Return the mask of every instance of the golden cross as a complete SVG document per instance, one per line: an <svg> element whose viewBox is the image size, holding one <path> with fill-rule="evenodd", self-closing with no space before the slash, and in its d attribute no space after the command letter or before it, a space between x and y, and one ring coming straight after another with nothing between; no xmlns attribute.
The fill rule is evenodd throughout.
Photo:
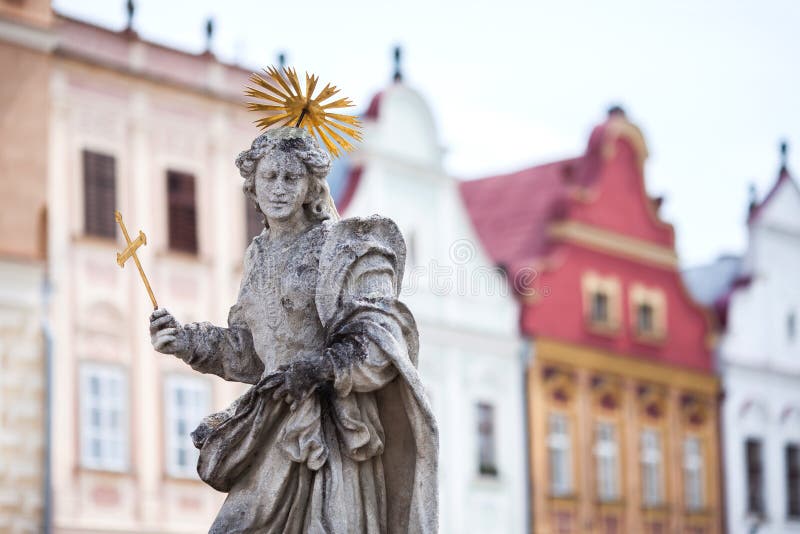
<svg viewBox="0 0 800 534"><path fill-rule="evenodd" d="M117 262L121 269L129 258L133 258L152 302L154 309L158 309L158 306L152 290L135 251L141 246L146 244L146 235L140 230L138 237L132 242L124 224L121 213L115 210L115 220L120 226L126 241L127 245L126 249L121 253L117 253Z"/></svg>

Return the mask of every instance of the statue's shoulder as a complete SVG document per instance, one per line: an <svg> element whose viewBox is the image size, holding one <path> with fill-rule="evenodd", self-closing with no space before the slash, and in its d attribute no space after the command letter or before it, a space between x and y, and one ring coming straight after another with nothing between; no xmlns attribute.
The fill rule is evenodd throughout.
<svg viewBox="0 0 800 534"><path fill-rule="evenodd" d="M395 257L396 263L400 266L405 265L406 247L402 234L394 221L388 218L378 215L374 215L367 217L352 217L334 221L326 221L325 239L320 258L349 257L354 260L370 252L384 253Z"/></svg>
<svg viewBox="0 0 800 534"><path fill-rule="evenodd" d="M320 253L316 300L318 312L323 325L328 325L343 301L343 295L349 280L356 278L366 270L380 269L383 273L391 272L396 298L399 294L403 276L406 253L406 247L400 230L392 220L378 215L367 217L356 217L326 222L326 237Z"/></svg>

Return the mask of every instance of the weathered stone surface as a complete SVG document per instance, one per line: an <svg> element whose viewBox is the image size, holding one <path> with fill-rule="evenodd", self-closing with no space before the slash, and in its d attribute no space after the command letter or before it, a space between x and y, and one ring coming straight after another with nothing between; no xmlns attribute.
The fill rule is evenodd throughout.
<svg viewBox="0 0 800 534"><path fill-rule="evenodd" d="M177 355L196 370L254 385L226 411L208 416L192 436L201 453L197 471L205 482L229 495L209 532L430 533L437 531L437 429L417 371L418 339L414 317L398 299L405 261L405 242L393 221L380 217L339 220L325 180L331 164L328 156L304 130L285 127L259 136L235 161L245 181L244 191L265 216L265 230L250 244L245 257L243 278L237 303L231 308L227 328L201 323L181 325L163 308L151 315L152 342L157 351Z"/></svg>

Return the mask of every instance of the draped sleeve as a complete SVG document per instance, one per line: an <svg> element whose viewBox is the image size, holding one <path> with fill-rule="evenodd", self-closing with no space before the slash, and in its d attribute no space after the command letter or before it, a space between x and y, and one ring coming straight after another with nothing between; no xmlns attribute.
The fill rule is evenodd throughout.
<svg viewBox="0 0 800 534"><path fill-rule="evenodd" d="M319 275L315 299L318 314L326 332L328 346L344 343L353 347L344 358L334 360L334 396L330 405L342 453L359 462L382 454L387 494L394 496L388 502L388 521L400 532L428 533L436 531L438 509L436 491L438 432L417 368L419 347L416 323L408 308L399 300L404 270L406 249L401 233L393 221L379 216L340 220L332 226L320 253Z"/></svg>
<svg viewBox="0 0 800 534"><path fill-rule="evenodd" d="M385 321L380 327L381 319L379 313L370 309L373 305L389 309L394 298L394 281L395 273L390 261L380 253L368 252L354 264L351 274L347 298L353 298L347 305L354 310L359 306L355 304L360 299L371 305L352 315L347 324L342 325L331 337L330 343L341 350L334 350L334 390L339 397L345 397L352 392L363 393L378 390L393 380L397 375L397 369L381 347L374 342L366 332L374 327L392 329L392 325ZM402 337L402 332L394 332L397 336Z"/></svg>
<svg viewBox="0 0 800 534"><path fill-rule="evenodd" d="M259 380L264 370L263 363L255 351L252 334L245 320L241 304L237 302L229 311L227 328L216 326L208 322L192 323L184 325L184 331L189 340L189 349L176 355L194 369L202 373L217 375L226 380L254 384ZM247 280L253 259L253 243L246 253L243 281Z"/></svg>

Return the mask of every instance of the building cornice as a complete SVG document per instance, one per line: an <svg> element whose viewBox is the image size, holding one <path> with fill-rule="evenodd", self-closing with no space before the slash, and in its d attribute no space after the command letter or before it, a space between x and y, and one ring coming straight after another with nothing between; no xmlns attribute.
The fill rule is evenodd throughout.
<svg viewBox="0 0 800 534"><path fill-rule="evenodd" d="M53 32L46 28L34 26L26 24L0 17L0 41L11 43L29 49L45 53L50 53L56 48L58 41L57 37Z"/></svg>
<svg viewBox="0 0 800 534"><path fill-rule="evenodd" d="M676 270L678 266L678 260L676 252L670 248L579 222L573 221L565 221L551 224L547 230L550 237L582 246L591 249L635 260L643 263Z"/></svg>
<svg viewBox="0 0 800 534"><path fill-rule="evenodd" d="M720 361L719 366L720 374L724 378L731 374L738 374L745 373L752 376L757 376L763 379L777 380L796 384L800 382L800 368L794 367L787 363L783 365L779 362L762 360L757 362L745 361L738 359L732 359L723 357Z"/></svg>
<svg viewBox="0 0 800 534"><path fill-rule="evenodd" d="M650 360L643 356L635 357L595 348L561 341L550 338L539 337L534 340L536 359L596 370L646 381L680 386L681 388L715 396L719 390L719 379L711 374L673 366Z"/></svg>
<svg viewBox="0 0 800 534"><path fill-rule="evenodd" d="M98 67L108 72L135 79L137 81L149 82L162 87L170 87L221 102L243 107L241 98L218 91L210 87L185 83L147 72L134 70L127 66L122 66L106 61L57 47L53 52L58 57L65 60L70 60L88 66Z"/></svg>

